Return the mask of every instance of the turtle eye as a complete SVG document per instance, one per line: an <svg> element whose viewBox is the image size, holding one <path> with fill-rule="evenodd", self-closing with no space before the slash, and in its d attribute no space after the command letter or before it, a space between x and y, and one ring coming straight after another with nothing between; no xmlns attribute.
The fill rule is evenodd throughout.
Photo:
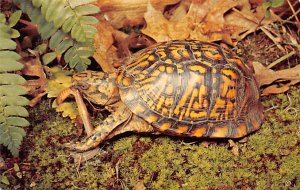
<svg viewBox="0 0 300 190"><path fill-rule="evenodd" d="M81 90L85 90L89 89L90 85L87 83L78 83L76 86Z"/></svg>

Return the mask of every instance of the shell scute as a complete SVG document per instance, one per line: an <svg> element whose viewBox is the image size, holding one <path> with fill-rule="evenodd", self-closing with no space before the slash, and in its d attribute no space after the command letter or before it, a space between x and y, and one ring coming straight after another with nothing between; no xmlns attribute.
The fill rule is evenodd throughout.
<svg viewBox="0 0 300 190"><path fill-rule="evenodd" d="M121 99L131 110L135 114L146 120L150 124L154 126L157 130L168 134L199 137L210 137L214 138L225 137L239 137L249 133L259 128L263 120L263 116L259 98L258 88L252 73L250 69L237 57L228 51L215 44L207 43L196 41L172 41L170 42L164 42L145 49L133 56L122 68L117 81L120 91ZM138 105L142 105L144 109L141 111L137 109ZM128 77L131 82L127 85Z"/></svg>

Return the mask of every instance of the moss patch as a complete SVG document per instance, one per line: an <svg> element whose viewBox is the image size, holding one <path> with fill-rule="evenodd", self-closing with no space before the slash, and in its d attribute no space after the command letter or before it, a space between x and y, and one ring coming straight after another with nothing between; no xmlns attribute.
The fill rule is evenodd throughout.
<svg viewBox="0 0 300 190"><path fill-rule="evenodd" d="M70 141L74 142L82 139L76 136L76 131L68 119L64 119L52 110L45 104L35 108L32 116L36 119L32 122L34 127L29 130L21 154L21 158L18 162L23 173L22 179L14 179L14 173L7 172L8 179L12 182L10 187L18 186L27 189L132 189L138 181L142 181L147 189L300 189L300 169L299 165L300 155L299 150L300 124L300 89L295 87L286 94L280 94L275 96L265 97L263 102L266 112L267 118L261 129L245 138L235 141L238 148L239 156L235 155L226 140L205 142L201 139L184 139L165 136L125 134L104 143L102 151L91 160L78 166L63 147L62 144ZM9 187L1 184L2 187Z"/></svg>

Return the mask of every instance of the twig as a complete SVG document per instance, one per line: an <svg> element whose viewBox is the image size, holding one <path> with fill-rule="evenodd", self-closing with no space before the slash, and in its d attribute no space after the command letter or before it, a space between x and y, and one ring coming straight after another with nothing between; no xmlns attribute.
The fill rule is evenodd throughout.
<svg viewBox="0 0 300 190"><path fill-rule="evenodd" d="M286 59L287 59L297 53L295 52L297 51L292 50L294 51L292 51L276 60L267 66L268 69L269 67L269 69L273 67L282 61Z"/></svg>
<svg viewBox="0 0 300 190"><path fill-rule="evenodd" d="M296 13L294 9L289 0L287 0L288 4L289 4L290 8L292 11L295 18L297 22L299 22L299 18L298 18Z"/></svg>
<svg viewBox="0 0 300 190"><path fill-rule="evenodd" d="M277 38L273 36L267 27L263 26L261 26L260 29L272 40L281 51L285 51L283 47L279 44L277 39L275 39Z"/></svg>

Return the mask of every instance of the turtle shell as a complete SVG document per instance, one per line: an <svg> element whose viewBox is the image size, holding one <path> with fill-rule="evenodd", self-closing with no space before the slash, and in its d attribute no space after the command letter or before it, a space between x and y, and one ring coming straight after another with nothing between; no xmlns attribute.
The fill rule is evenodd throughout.
<svg viewBox="0 0 300 190"><path fill-rule="evenodd" d="M259 89L251 71L240 59L227 50L223 49L218 44L207 43L196 41L171 41L157 44L142 50L130 57L120 69L120 72L117 78L121 99L129 108L132 112L148 122L157 130L163 133L174 135L196 137L221 138L238 138L246 135L258 129L263 121L263 110L259 100Z"/></svg>

